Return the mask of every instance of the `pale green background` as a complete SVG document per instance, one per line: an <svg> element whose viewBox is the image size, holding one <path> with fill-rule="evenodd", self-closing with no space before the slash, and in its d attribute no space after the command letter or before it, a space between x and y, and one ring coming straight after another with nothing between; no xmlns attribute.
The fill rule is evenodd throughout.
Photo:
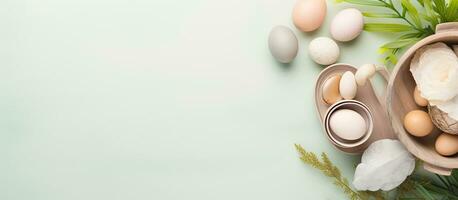
<svg viewBox="0 0 458 200"><path fill-rule="evenodd" d="M276 63L270 55L266 43L269 30L275 25L286 25L293 28L290 16L294 0L73 0L2 0L0 4L0 186L0 200L31 200L204 199L342 199L346 197L326 177L299 161L292 144L299 143L314 152L326 151L351 181L358 157L346 155L332 148L322 133L312 102L314 81L322 68L311 62L306 53L307 43L315 36L329 36L328 27L336 11L348 6L328 2L328 13L324 26L313 34L301 33L294 29L300 41L300 51L295 61L289 66ZM386 40L379 35L363 33L357 41L340 45L342 53L340 61L357 65L378 61L377 47Z"/></svg>

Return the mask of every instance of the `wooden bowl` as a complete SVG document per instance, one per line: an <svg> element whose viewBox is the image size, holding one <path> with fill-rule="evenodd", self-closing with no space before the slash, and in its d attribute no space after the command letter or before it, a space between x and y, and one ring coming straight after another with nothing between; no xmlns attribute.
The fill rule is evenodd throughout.
<svg viewBox="0 0 458 200"><path fill-rule="evenodd" d="M412 136L406 132L403 126L403 120L405 115L410 111L416 109L421 109L427 111L427 108L423 108L416 105L413 98L413 92L416 84L410 71L410 66L411 60L418 49L426 45L438 42L443 42L447 44L458 44L458 22L439 24L436 29L436 34L428 37L418 42L405 52L398 62L393 71L388 84L387 102L389 115L393 129L398 138L413 155L424 161L424 168L429 171L443 175L450 175L452 169L458 168L458 155L447 157L442 156L437 153L434 146L436 137L442 132L436 128L430 136L419 138Z"/></svg>
<svg viewBox="0 0 458 200"><path fill-rule="evenodd" d="M342 74L347 71L356 72L357 68L348 64L338 63L325 68L320 74L317 79L315 87L315 102L317 113L324 131L326 137L337 149L350 154L360 154L372 143L380 139L385 139L389 138L392 139L396 138L390 125L390 121L387 114L385 104L385 98L378 96L369 80L364 86L358 86L357 92L355 100L362 103L369 109L372 119L373 128L369 138L362 143L355 146L341 145L333 139L336 139L329 136L332 135L326 127L326 115L333 109L329 109L334 105L328 105L323 99L322 87L325 81L329 78L337 74ZM383 76L387 81L389 75L386 70L376 71ZM336 102L335 105L340 103Z"/></svg>

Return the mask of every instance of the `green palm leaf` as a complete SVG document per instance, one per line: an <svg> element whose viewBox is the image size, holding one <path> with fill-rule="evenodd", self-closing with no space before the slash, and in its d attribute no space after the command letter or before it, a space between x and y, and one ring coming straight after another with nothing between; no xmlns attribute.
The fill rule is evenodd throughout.
<svg viewBox="0 0 458 200"><path fill-rule="evenodd" d="M403 24L385 23L366 23L364 26L364 30L371 32L391 32L389 33L397 32L401 32L412 31L413 29L411 26Z"/></svg>
<svg viewBox="0 0 458 200"><path fill-rule="evenodd" d="M457 21L458 19L458 0L450 0L448 5L447 8L447 14L446 12L447 21Z"/></svg>
<svg viewBox="0 0 458 200"><path fill-rule="evenodd" d="M404 7L407 12L407 13L413 21L415 24L417 29L418 28L422 28L422 25L420 17L417 10L414 5L409 1L411 0L401 0L401 3L403 7Z"/></svg>
<svg viewBox="0 0 458 200"><path fill-rule="evenodd" d="M344 2L352 4L362 5L373 6L382 6L386 5L382 2L378 0L336 0L337 3L341 3Z"/></svg>
<svg viewBox="0 0 458 200"><path fill-rule="evenodd" d="M362 12L363 16L367 17L376 18L399 18L398 15L390 13L378 13Z"/></svg>
<svg viewBox="0 0 458 200"><path fill-rule="evenodd" d="M404 38L406 39L401 39L391 42L385 44L380 48L395 49L405 47L414 43L418 41L420 39L418 38Z"/></svg>

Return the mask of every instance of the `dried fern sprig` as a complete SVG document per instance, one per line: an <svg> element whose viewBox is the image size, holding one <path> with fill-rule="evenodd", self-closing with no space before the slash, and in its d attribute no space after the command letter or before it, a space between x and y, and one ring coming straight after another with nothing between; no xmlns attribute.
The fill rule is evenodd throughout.
<svg viewBox="0 0 458 200"><path fill-rule="evenodd" d="M382 194L379 192L360 192L356 191L351 188L347 179L341 175L341 173L337 166L332 163L326 153L321 153L321 162L317 155L312 152L306 151L301 145L295 144L296 149L298 152L302 161L316 169L320 170L323 174L333 179L333 183L337 186L342 189L345 194L352 200L364 200L372 198L377 199L384 199Z"/></svg>
<svg viewBox="0 0 458 200"><path fill-rule="evenodd" d="M295 147L299 154L302 161L316 169L320 170L323 174L333 179L334 184L343 190L344 193L352 200L366 200L373 199L378 200L391 199L395 199L399 200L404 199L421 199L426 200L443 199L458 200L458 170L454 170L451 176L436 176L439 181L434 181L427 176L423 176L420 174L415 174L410 176L399 186L394 190L386 192L378 191L374 192L368 191L355 191L349 184L347 179L343 177L338 167L333 164L325 152L321 154L321 161L315 153L306 151L301 145L295 144ZM417 162L417 169L421 162Z"/></svg>

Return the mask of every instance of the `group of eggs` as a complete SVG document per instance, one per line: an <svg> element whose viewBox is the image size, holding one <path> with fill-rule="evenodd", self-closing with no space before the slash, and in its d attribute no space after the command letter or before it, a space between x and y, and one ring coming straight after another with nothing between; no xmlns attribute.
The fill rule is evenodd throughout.
<svg viewBox="0 0 458 200"><path fill-rule="evenodd" d="M404 128L412 135L418 137L424 137L430 135L434 129L434 125L429 114L422 110L419 109L408 112L404 118ZM435 148L438 153L444 156L451 156L458 153L458 136L446 133L442 133L436 140L435 144ZM427 99L423 98L420 93L420 92L416 86L413 93L414 100L417 105L423 107L427 107L428 103Z"/></svg>
<svg viewBox="0 0 458 200"><path fill-rule="evenodd" d="M354 75L351 71L347 71L342 74L334 74L324 81L322 88L322 98L324 102L329 105L332 105L344 99L347 100L351 100L355 98L358 86L364 86L368 80L376 73L376 66L372 64L367 64L358 68L357 72ZM366 134L367 126L366 122L361 114L351 109L340 109L330 115L329 122L330 129L340 138L349 141L354 141L360 139Z"/></svg>
<svg viewBox="0 0 458 200"><path fill-rule="evenodd" d="M350 41L359 36L363 29L364 22L362 13L358 10L353 8L349 8L341 11L333 18L330 28L330 32L333 39L326 37L319 37L312 40L309 44L309 56L317 63L323 65L329 65L335 63L338 59L340 55L340 48L334 40L342 42ZM321 26L326 16L327 9L326 4L326 0L298 0L295 5L292 12L292 19L295 26L300 30L304 32L309 32L314 31ZM268 42L271 53L275 59L282 63L289 63L296 57L298 50L298 39L292 30L284 26L276 26L270 31Z"/></svg>

